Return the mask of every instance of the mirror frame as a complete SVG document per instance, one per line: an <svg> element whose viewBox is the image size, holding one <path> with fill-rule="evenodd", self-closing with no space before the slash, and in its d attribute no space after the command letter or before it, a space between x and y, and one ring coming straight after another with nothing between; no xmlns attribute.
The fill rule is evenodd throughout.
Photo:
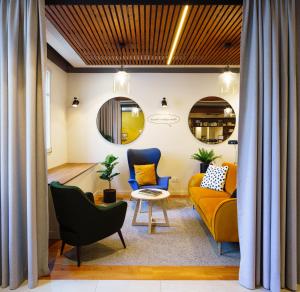
<svg viewBox="0 0 300 292"><path fill-rule="evenodd" d="M118 146L118 145L122 146L125 146L130 144L134 142L141 137L142 133L143 133L145 128L146 122L145 114L142 108L133 98L126 96L112 96L104 101L98 108L97 112L96 113L96 127L97 131L101 138L105 141L109 143ZM117 143L113 142L106 138L104 136L101 132L98 126L98 119L99 113L102 107L108 102L115 99L122 99L127 100L135 103L144 117L143 126L140 133L139 134L136 138L128 143ZM120 139L122 139L122 124L121 127Z"/></svg>
<svg viewBox="0 0 300 292"><path fill-rule="evenodd" d="M229 101L222 97L218 96L212 96L206 96L199 99L193 104L188 113L187 125L188 125L189 130L192 135L197 141L206 145L219 145L225 142L232 137L237 125L237 117L234 108L229 102ZM211 97L218 98L223 100L224 101L229 105L232 110L232 112L234 115L234 117L221 117L218 119L230 119L234 118L234 125L228 125L228 127L232 127L233 128L231 133L227 136L227 138L222 140L221 142L213 143L208 143L204 141L198 139L194 133L192 132L192 128L190 124L190 115L192 112L192 110L198 102L200 102L202 99L209 98ZM219 127L224 127L224 125L223 125ZM204 127L208 127L210 126L206 126Z"/></svg>

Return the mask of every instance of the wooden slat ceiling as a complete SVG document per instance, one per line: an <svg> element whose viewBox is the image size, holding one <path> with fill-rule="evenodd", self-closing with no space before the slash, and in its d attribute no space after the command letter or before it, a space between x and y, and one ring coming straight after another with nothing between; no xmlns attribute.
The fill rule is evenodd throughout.
<svg viewBox="0 0 300 292"><path fill-rule="evenodd" d="M183 6L179 5L46 5L46 16L87 65L138 65L165 65L167 60ZM171 65L239 65L240 53L240 39L242 19L242 5L190 5L188 15ZM226 42L233 44L230 48L223 47ZM124 43L125 47L121 48L119 43Z"/></svg>

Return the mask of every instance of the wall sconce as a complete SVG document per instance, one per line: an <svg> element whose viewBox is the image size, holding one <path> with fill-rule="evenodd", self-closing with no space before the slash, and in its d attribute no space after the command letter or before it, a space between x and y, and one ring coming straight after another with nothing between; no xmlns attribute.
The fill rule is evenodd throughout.
<svg viewBox="0 0 300 292"><path fill-rule="evenodd" d="M72 103L72 107L76 107L74 108L78 107L79 103L80 103L77 97L74 97L74 99Z"/></svg>
<svg viewBox="0 0 300 292"><path fill-rule="evenodd" d="M167 108L167 102L165 97L164 96L161 102L163 108Z"/></svg>

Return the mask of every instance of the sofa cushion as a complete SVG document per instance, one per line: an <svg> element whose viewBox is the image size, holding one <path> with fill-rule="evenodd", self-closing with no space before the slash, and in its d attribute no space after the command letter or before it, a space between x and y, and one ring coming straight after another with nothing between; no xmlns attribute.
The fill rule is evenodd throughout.
<svg viewBox="0 0 300 292"><path fill-rule="evenodd" d="M237 187L237 165L232 163L223 163L223 166L228 166L227 177L226 176L225 188L224 186L225 191L231 194L233 194L235 191Z"/></svg>
<svg viewBox="0 0 300 292"><path fill-rule="evenodd" d="M229 198L230 196L230 194L229 194L224 191L217 191L209 189L198 187L191 187L190 190L190 194L193 201L197 204L198 204L199 199L204 198L210 197L215 198Z"/></svg>
<svg viewBox="0 0 300 292"><path fill-rule="evenodd" d="M198 208L201 210L202 216L205 216L205 218L203 218L209 226L207 227L211 228L212 220L214 213L216 209L223 200L224 202L224 198L220 197L216 197L214 198L202 198L198 200Z"/></svg>
<svg viewBox="0 0 300 292"><path fill-rule="evenodd" d="M218 191L223 191L226 179L227 172L228 170L228 166L222 166L222 167L210 165L209 166L207 170L201 183L201 187L202 187Z"/></svg>

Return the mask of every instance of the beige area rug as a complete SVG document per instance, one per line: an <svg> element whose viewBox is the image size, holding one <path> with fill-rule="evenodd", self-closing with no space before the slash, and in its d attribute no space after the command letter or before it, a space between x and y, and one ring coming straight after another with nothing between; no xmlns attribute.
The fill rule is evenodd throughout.
<svg viewBox="0 0 300 292"><path fill-rule="evenodd" d="M223 244L223 255L219 256L217 253L217 245L211 236L197 212L193 209L190 201L186 198L178 198L174 199L169 199L167 204L169 220L172 227L153 227L152 234L148 234L147 226L131 226L136 201L128 201L128 207L126 217L122 231L127 246L124 250L117 234L111 236L94 244L82 247L81 254L82 265L146 265L155 266L159 265L166 266L207 266L211 265L218 266L238 266L240 257L238 244L227 243ZM76 260L76 250L73 248L65 253L61 264L75 264ZM164 219L160 206L154 206L153 217ZM139 220L147 221L147 211L139 214ZM144 202L142 210L147 210L147 206Z"/></svg>

